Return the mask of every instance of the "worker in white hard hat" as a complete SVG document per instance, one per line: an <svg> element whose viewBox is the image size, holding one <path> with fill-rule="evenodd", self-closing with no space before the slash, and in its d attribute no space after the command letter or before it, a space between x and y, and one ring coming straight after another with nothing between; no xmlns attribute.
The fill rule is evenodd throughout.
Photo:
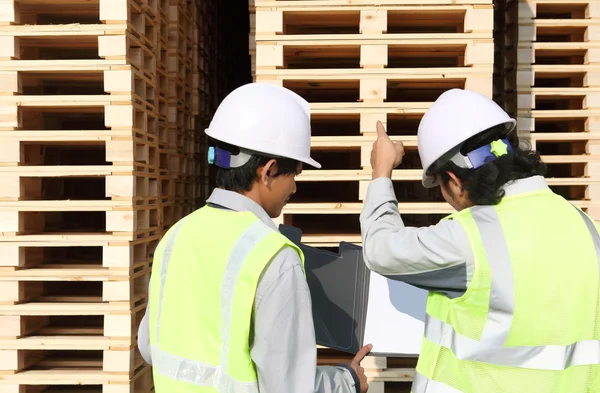
<svg viewBox="0 0 600 393"><path fill-rule="evenodd" d="M371 270L395 280L399 280L429 291L425 329L412 393L583 393L600 392L600 237L595 222L585 213L551 190L545 181L546 167L537 153L520 145L514 135L515 121L490 99L476 92L454 89L443 93L424 115L418 129L418 148L423 168L422 184L427 188L440 187L443 197L457 212L435 225L417 228L404 226L391 180L392 170L402 162L404 151L402 142L392 142L381 123L377 124L378 137L373 146L371 160L373 177L360 218L365 260Z"/></svg>
<svg viewBox="0 0 600 393"><path fill-rule="evenodd" d="M369 388L360 361L370 352L370 346L363 347L349 364L317 367L315 334L310 294L304 271L304 256L300 249L280 232L272 219L280 215L284 206L296 189L295 179L304 164L319 168L320 164L310 157L310 106L304 99L287 89L270 84L252 83L238 88L228 95L219 106L205 134L217 143L209 150L209 163L216 165L216 188L208 199L206 205L177 222L162 239L155 252L149 304L139 332L139 346L144 359L152 365L156 393L309 393L364 393Z"/></svg>

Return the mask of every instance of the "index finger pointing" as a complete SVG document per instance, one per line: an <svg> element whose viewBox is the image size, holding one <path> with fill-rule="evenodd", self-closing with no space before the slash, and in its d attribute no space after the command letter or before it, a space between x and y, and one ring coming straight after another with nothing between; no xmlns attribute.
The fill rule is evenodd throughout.
<svg viewBox="0 0 600 393"><path fill-rule="evenodd" d="M372 344L367 344L369 345L366 345L358 351L353 360L353 362L360 363L364 358L364 357L368 355L372 349Z"/></svg>
<svg viewBox="0 0 600 393"><path fill-rule="evenodd" d="M381 121L377 121L376 126L378 138L379 137L387 135L387 132Z"/></svg>

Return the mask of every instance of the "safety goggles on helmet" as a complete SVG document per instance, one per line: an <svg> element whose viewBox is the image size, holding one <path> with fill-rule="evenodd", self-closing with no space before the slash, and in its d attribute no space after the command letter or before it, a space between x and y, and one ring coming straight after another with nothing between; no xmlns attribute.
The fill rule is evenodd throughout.
<svg viewBox="0 0 600 393"><path fill-rule="evenodd" d="M449 160L461 168L476 169L489 162L491 162L502 156L506 155L513 152L512 147L509 142L506 138L503 139L498 139L490 143L480 147L464 155L459 152Z"/></svg>
<svg viewBox="0 0 600 393"><path fill-rule="evenodd" d="M208 163L224 169L228 169L241 167L249 161L253 154L259 154L262 156L269 157L274 159L282 157L273 156L268 154L256 152L246 149L240 149L239 153L235 154L225 149L215 146L210 146L208 152Z"/></svg>

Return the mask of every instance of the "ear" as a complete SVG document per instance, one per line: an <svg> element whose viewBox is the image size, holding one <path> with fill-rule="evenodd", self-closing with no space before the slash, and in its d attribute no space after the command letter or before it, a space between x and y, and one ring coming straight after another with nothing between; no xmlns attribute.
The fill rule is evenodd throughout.
<svg viewBox="0 0 600 393"><path fill-rule="evenodd" d="M449 187L450 187L454 188L457 194L462 196L464 192L463 189L461 180L453 173L448 171L446 171L446 172L450 178Z"/></svg>
<svg viewBox="0 0 600 393"><path fill-rule="evenodd" d="M277 167L277 163L275 159L271 159L263 166L258 168L257 173L259 177L262 184L269 187L273 175L277 173L278 169Z"/></svg>

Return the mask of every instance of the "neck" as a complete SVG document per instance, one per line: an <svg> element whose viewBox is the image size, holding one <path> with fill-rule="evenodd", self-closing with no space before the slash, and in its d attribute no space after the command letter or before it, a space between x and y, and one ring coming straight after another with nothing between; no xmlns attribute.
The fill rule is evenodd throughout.
<svg viewBox="0 0 600 393"><path fill-rule="evenodd" d="M257 203L260 206L264 208L264 206L260 197L258 190L254 187L249 191L245 191L241 193L243 195Z"/></svg>

